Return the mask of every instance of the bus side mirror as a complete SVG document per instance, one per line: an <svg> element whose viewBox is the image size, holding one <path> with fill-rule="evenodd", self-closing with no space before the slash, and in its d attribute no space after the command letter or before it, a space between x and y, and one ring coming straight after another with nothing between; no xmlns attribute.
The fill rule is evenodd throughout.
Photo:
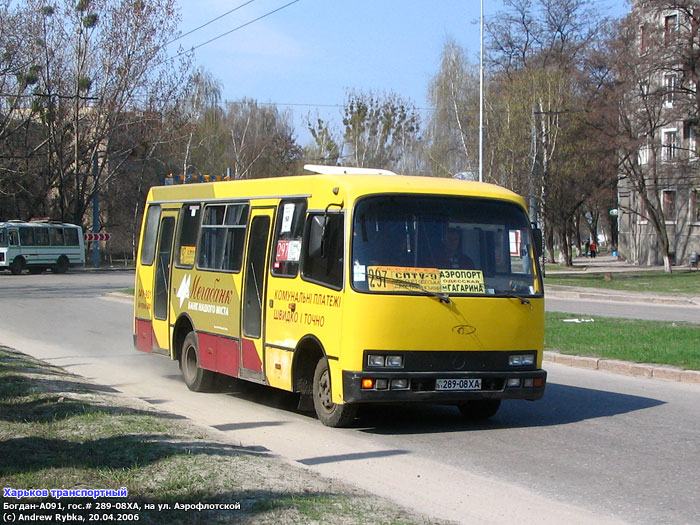
<svg viewBox="0 0 700 525"><path fill-rule="evenodd" d="M541 257L543 252L543 237L542 230L534 226L532 230L533 236L535 252L538 259Z"/></svg>
<svg viewBox="0 0 700 525"><path fill-rule="evenodd" d="M326 216L317 215L312 217L310 226L308 254L312 257L323 257L324 253L324 247L326 224L328 220Z"/></svg>

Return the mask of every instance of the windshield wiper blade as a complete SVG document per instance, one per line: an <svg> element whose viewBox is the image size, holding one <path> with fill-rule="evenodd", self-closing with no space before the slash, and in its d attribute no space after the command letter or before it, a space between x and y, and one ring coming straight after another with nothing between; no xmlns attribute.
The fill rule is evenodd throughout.
<svg viewBox="0 0 700 525"><path fill-rule="evenodd" d="M425 288L421 285L412 281L405 280L392 277L382 277L383 280L396 284L400 284L409 287L417 289L423 292L428 295L439 299L442 303L446 304L450 304L451 300L448 294L434 292Z"/></svg>
<svg viewBox="0 0 700 525"><path fill-rule="evenodd" d="M499 296L508 297L517 299L521 301L521 304L523 304L531 306L531 303L529 299L525 297L514 292L508 291L500 291L500 290L494 295Z"/></svg>

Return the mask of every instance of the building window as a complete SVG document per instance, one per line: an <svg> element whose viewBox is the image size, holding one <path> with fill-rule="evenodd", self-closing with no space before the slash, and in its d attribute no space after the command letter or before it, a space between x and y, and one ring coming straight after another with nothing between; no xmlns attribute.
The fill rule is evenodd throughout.
<svg viewBox="0 0 700 525"><path fill-rule="evenodd" d="M650 151L650 146L648 143L641 146L638 153L638 161L639 165L647 165L649 161Z"/></svg>
<svg viewBox="0 0 700 525"><path fill-rule="evenodd" d="M679 151L678 138L677 130L673 129L674 130L667 130L663 131L663 160L673 160L678 158Z"/></svg>
<svg viewBox="0 0 700 525"><path fill-rule="evenodd" d="M700 223L700 188L695 188L691 190L691 204L690 208L691 212L691 221L695 223Z"/></svg>
<svg viewBox="0 0 700 525"><path fill-rule="evenodd" d="M688 155L688 159L692 161L698 160L697 143L697 135L696 130L697 122L693 120L689 120L684 123L684 136L683 138L687 140Z"/></svg>
<svg viewBox="0 0 700 525"><path fill-rule="evenodd" d="M669 73L664 75L664 91L663 102L666 107L672 107L674 102L676 98L676 94L678 90L678 75L674 73Z"/></svg>
<svg viewBox="0 0 700 525"><path fill-rule="evenodd" d="M675 204L676 200L676 190L663 190L662 195L662 208L664 216L665 221L670 222L675 221L676 215L676 208Z"/></svg>
<svg viewBox="0 0 700 525"><path fill-rule="evenodd" d="M648 78L640 81L640 89L642 97L645 97L649 95L649 89L650 83Z"/></svg>
<svg viewBox="0 0 700 525"><path fill-rule="evenodd" d="M646 53L647 49L647 39L648 39L646 26L641 24L640 29L640 54L642 54Z"/></svg>
<svg viewBox="0 0 700 525"><path fill-rule="evenodd" d="M676 38L678 34L678 22L679 22L677 14L673 14L665 17L664 22L664 42L667 44L673 42Z"/></svg>

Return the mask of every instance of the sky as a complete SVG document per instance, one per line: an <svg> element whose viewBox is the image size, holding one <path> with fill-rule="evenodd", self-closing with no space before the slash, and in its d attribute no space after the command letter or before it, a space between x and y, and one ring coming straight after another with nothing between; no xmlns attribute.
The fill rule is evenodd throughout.
<svg viewBox="0 0 700 525"><path fill-rule="evenodd" d="M479 32L480 0L299 0L286 7L292 0L179 0L182 18L180 26L182 35L237 7L241 8L171 44L168 49L169 54L176 55L178 45L185 49L195 48L195 65L206 68L222 85L222 99L234 101L247 97L262 103L276 103L281 111L291 109L298 142L304 147L311 139L303 124L305 115L316 114L340 127L343 103L349 90L392 92L410 101L418 108L429 108L428 85L438 70L440 55L446 40L451 38L464 48L473 62L478 63L480 39ZM610 16L621 16L629 10L627 0L592 0L597 9ZM503 9L502 0L484 0L484 13L487 20ZM231 30L235 30L211 43L204 43ZM253 20L280 8L277 12L259 20ZM420 109L422 119L429 111Z"/></svg>

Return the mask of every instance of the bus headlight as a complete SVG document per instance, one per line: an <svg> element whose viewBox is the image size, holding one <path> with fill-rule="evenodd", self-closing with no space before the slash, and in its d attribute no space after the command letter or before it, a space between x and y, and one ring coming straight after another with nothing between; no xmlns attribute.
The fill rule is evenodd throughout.
<svg viewBox="0 0 700 525"><path fill-rule="evenodd" d="M389 367L397 367L399 368L403 366L403 360L402 356L398 355L396 356L387 356L386 359L386 366Z"/></svg>
<svg viewBox="0 0 700 525"><path fill-rule="evenodd" d="M367 365L371 367L384 367L385 365L385 357L386 356L369 354L367 360Z"/></svg>
<svg viewBox="0 0 700 525"><path fill-rule="evenodd" d="M403 367L403 356L399 355L388 355L388 356L372 354L367 354L367 366L372 367L386 367L399 368Z"/></svg>
<svg viewBox="0 0 700 525"><path fill-rule="evenodd" d="M530 366L534 365L534 354L524 354L520 355L510 355L508 359L509 359L509 366Z"/></svg>

